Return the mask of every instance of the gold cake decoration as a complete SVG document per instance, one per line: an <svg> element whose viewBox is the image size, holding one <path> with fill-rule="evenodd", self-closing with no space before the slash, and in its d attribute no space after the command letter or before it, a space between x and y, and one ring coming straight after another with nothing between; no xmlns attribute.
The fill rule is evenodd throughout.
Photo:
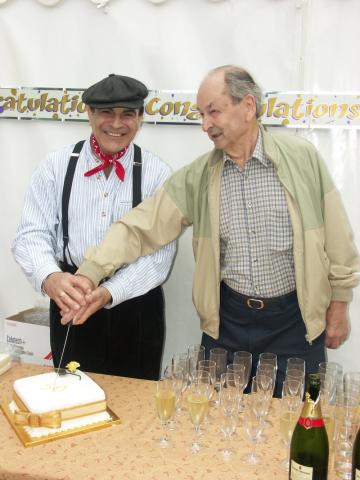
<svg viewBox="0 0 360 480"><path fill-rule="evenodd" d="M70 361L65 367L68 372L73 374L73 373L77 372L76 371L80 366L80 364L78 362L74 361Z"/></svg>

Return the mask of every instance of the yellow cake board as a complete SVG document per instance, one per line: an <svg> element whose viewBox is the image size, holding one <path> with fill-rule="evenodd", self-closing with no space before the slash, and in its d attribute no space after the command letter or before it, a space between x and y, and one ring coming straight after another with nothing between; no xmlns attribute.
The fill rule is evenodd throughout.
<svg viewBox="0 0 360 480"><path fill-rule="evenodd" d="M91 432L115 425L120 424L121 420L108 406L106 410L110 417L108 420L89 425L84 426L65 431L47 435L46 436L33 438L27 433L23 426L16 425L14 421L14 416L9 407L8 403L3 402L0 406L17 435L25 447L29 447L43 444L63 438L65 438L80 434Z"/></svg>

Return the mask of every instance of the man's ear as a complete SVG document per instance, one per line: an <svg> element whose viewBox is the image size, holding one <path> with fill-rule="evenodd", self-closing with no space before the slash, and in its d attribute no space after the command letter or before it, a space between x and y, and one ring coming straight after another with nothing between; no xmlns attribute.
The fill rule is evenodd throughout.
<svg viewBox="0 0 360 480"><path fill-rule="evenodd" d="M243 97L243 101L246 108L246 116L248 121L249 121L256 117L256 101L254 96L250 94L248 94Z"/></svg>

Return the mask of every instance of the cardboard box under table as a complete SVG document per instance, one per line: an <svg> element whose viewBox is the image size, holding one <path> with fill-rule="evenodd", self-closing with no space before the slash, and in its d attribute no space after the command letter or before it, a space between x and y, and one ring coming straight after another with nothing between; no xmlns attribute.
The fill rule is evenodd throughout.
<svg viewBox="0 0 360 480"><path fill-rule="evenodd" d="M14 315L8 317L3 320L3 340L12 356L16 360L26 363L31 363L51 366L53 365L50 345L49 310L37 308L32 308L20 312Z"/></svg>

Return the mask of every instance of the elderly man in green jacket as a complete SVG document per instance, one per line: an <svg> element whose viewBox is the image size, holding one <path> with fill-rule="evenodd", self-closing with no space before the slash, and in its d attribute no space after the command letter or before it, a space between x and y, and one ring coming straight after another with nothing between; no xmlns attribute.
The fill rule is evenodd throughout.
<svg viewBox="0 0 360 480"><path fill-rule="evenodd" d="M87 277L96 287L104 277L112 276L118 268L154 251L178 237L187 226L193 225L193 246L196 263L193 290L193 300L199 316L206 351L214 347L226 348L230 362L235 351L246 350L253 353L253 374L259 353L267 351L278 355L278 376L275 395L280 395L288 357L297 356L306 360L307 373L317 371L318 363L325 359L325 347L338 348L349 335L348 304L352 297L352 290L358 283L359 258L339 194L316 148L304 139L287 134L268 133L259 123L261 108L261 91L249 73L241 68L229 65L217 68L210 72L200 86L197 100L203 128L216 147L175 173L158 192L111 226L101 243L89 250L77 274ZM88 298L88 305L75 315L74 324L86 321L92 310L92 293ZM72 313L63 317L64 324L71 319ZM79 276L79 283L84 284L85 279Z"/></svg>

